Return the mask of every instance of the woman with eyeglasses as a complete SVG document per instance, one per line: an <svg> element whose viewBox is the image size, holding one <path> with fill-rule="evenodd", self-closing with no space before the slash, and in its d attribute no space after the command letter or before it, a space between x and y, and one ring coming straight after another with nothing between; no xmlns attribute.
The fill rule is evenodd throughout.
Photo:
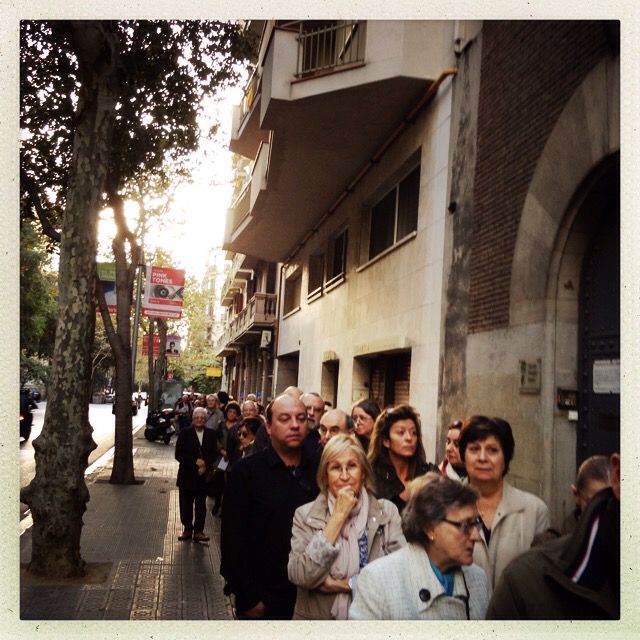
<svg viewBox="0 0 640 640"><path fill-rule="evenodd" d="M505 480L515 449L515 442L510 424L499 418L474 415L465 420L460 433L459 446L461 458L465 465L469 483L479 494L478 509L482 524L481 536L474 550L474 562L484 569L493 589L503 571L512 559L530 548L534 539L548 530L550 526L549 508L541 499L530 493L517 489Z"/></svg>
<svg viewBox="0 0 640 640"><path fill-rule="evenodd" d="M241 454L241 458L247 457L257 451L255 444L256 435L262 423L261 419L256 417L244 418L239 424L237 433L239 441L239 446Z"/></svg>
<svg viewBox="0 0 640 640"><path fill-rule="evenodd" d="M395 551L405 544L397 508L387 500L376 498L370 490L371 472L364 450L353 435L339 434L332 437L324 446L317 474L317 482L321 492L314 502L303 505L296 510L293 522L291 548L288 565L289 580L298 587L294 619L346 620L353 593L357 590L357 578L362 568L370 562Z"/></svg>
<svg viewBox="0 0 640 640"><path fill-rule="evenodd" d="M352 408L351 415L354 425L355 434L365 450L367 452L370 442L371 436L375 422L380 413L380 409L375 401L371 399L365 398L355 403Z"/></svg>
<svg viewBox="0 0 640 640"><path fill-rule="evenodd" d="M466 469L460 457L459 448L459 442L460 430L462 426L462 421L456 420L449 425L447 432L446 440L445 457L439 468L443 475L452 479L461 481L467 477Z"/></svg>
<svg viewBox="0 0 640 640"><path fill-rule="evenodd" d="M433 472L414 481L411 487L410 498L402 516L402 526L408 545L400 550L365 567L359 576L357 592L349 612L349 620L413 620L420 619L447 620L484 619L489 600L490 592L487 577L482 569L472 564L474 544L480 539L476 492L469 486Z"/></svg>
<svg viewBox="0 0 640 640"><path fill-rule="evenodd" d="M394 503L401 513L404 508L408 495L408 487L412 480L428 472L438 470L434 464L427 462L422 440L420 419L414 408L408 405L401 405L395 408L384 410L376 420L369 448L368 458L374 473L375 494L380 498L388 499Z"/></svg>

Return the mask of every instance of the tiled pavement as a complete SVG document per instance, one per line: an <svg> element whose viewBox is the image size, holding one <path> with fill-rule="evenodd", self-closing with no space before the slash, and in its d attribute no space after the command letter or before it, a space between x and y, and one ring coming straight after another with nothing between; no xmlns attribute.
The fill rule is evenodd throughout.
<svg viewBox="0 0 640 640"><path fill-rule="evenodd" d="M205 531L211 538L210 543L179 542L176 537L181 531L178 506L178 493L175 484L178 463L174 460L175 437L169 446L162 443L150 443L144 439L142 428L134 436L134 468L138 485L121 486L108 484L112 466L111 461L86 478L91 497L85 515L81 542L83 559L92 566L102 565L107 580L94 583L46 583L36 580L22 580L20 591L20 617L24 620L226 620L232 619L230 602L223 592L223 581L219 574L219 517L214 520L208 508ZM21 536L20 547L21 563L28 563L31 549L31 528Z"/></svg>

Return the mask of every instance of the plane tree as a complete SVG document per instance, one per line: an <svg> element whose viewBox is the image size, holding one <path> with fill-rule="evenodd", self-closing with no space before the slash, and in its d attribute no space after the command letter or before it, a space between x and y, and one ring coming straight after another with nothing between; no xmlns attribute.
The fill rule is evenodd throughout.
<svg viewBox="0 0 640 640"><path fill-rule="evenodd" d="M82 575L85 565L80 552L82 518L89 496L84 476L90 452L95 448L88 414L97 299L114 355L118 396L116 403L116 458L112 482L135 483L131 449L131 297L134 275L141 253L140 242L128 226L124 210L125 199L149 180L166 181L171 174L188 171L187 155L198 143L198 114L202 97L235 80L249 49L238 25L201 21L22 21L20 59L21 85L21 215L37 219L51 243L59 243L58 308L47 407L42 434L33 441L37 471L31 483L21 491L21 500L30 507L33 519L31 572L56 577ZM106 206L112 207L117 230L113 243L118 301L115 322L104 311L104 302L96 286L97 213Z"/></svg>

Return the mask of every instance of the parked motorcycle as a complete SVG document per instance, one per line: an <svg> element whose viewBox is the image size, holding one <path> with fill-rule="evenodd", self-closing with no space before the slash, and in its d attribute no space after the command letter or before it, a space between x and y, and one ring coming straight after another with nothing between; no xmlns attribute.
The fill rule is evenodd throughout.
<svg viewBox="0 0 640 640"><path fill-rule="evenodd" d="M28 390L24 389L20 389L20 408L19 423L20 437L25 442L29 439L33 422L32 408L37 410L38 406L31 396Z"/></svg>
<svg viewBox="0 0 640 640"><path fill-rule="evenodd" d="M174 410L170 408L166 408L158 411L153 411L148 414L146 421L146 425L144 434L146 439L150 441L163 440L165 444L169 444L171 437L176 432L171 420L176 416Z"/></svg>

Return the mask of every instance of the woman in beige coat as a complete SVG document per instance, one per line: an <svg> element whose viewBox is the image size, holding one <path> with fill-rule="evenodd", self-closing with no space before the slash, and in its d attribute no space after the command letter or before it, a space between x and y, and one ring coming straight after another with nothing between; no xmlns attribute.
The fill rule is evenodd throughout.
<svg viewBox="0 0 640 640"><path fill-rule="evenodd" d="M482 524L481 537L474 549L474 562L486 571L492 589L496 584L501 574L511 560L530 548L535 537L545 532L550 526L549 510L545 503L535 495L515 488L504 480L514 453L515 445L511 427L504 419L473 415L464 422L460 435L459 444L460 454L467 470L469 483L478 493L478 509Z"/></svg>
<svg viewBox="0 0 640 640"><path fill-rule="evenodd" d="M390 501L376 498L369 489L372 473L364 451L353 436L339 435L333 437L325 446L320 462L317 479L321 492L316 500L297 508L293 522L291 550L288 565L289 580L298 587L294 619L347 619L348 610L357 587L357 575L365 565L406 545L397 508Z"/></svg>

